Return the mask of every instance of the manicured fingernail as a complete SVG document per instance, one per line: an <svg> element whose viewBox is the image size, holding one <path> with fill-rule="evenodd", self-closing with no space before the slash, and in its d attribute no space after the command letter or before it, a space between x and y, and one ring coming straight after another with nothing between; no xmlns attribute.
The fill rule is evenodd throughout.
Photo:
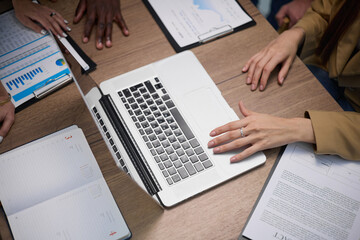
<svg viewBox="0 0 360 240"><path fill-rule="evenodd" d="M213 152L216 153L220 152L220 147L217 147L213 149Z"/></svg>
<svg viewBox="0 0 360 240"><path fill-rule="evenodd" d="M66 24L70 23L65 19L64 18L64 23Z"/></svg>
<svg viewBox="0 0 360 240"><path fill-rule="evenodd" d="M255 84L253 83L251 86L251 90L255 90L256 88Z"/></svg>
<svg viewBox="0 0 360 240"><path fill-rule="evenodd" d="M215 136L216 135L216 131L212 131L210 134L210 136Z"/></svg>
<svg viewBox="0 0 360 240"><path fill-rule="evenodd" d="M3 137L1 135L0 138L0 144L3 140Z"/></svg>
<svg viewBox="0 0 360 240"><path fill-rule="evenodd" d="M71 31L71 28L70 27L66 27L67 31Z"/></svg>
<svg viewBox="0 0 360 240"><path fill-rule="evenodd" d="M230 158L230 162L233 162L237 160L238 159L234 156Z"/></svg>
<svg viewBox="0 0 360 240"><path fill-rule="evenodd" d="M43 29L39 32L43 35L46 35L47 33L47 31Z"/></svg>
<svg viewBox="0 0 360 240"><path fill-rule="evenodd" d="M89 37L84 37L83 40L84 43L87 43L89 39L87 38Z"/></svg>
<svg viewBox="0 0 360 240"><path fill-rule="evenodd" d="M246 67L244 66L242 69L243 73L244 72L246 71Z"/></svg>
<svg viewBox="0 0 360 240"><path fill-rule="evenodd" d="M210 147L214 146L214 141L210 141L208 144L208 147Z"/></svg>
<svg viewBox="0 0 360 240"><path fill-rule="evenodd" d="M264 86L261 84L259 88L262 92L264 90Z"/></svg>
<svg viewBox="0 0 360 240"><path fill-rule="evenodd" d="M251 78L249 77L247 77L246 82L246 84L250 84L251 82Z"/></svg>
<svg viewBox="0 0 360 240"><path fill-rule="evenodd" d="M124 30L124 34L126 35L130 35L129 34L128 30Z"/></svg>
<svg viewBox="0 0 360 240"><path fill-rule="evenodd" d="M67 34L63 32L63 34L62 32L63 37L67 37Z"/></svg>
<svg viewBox="0 0 360 240"><path fill-rule="evenodd" d="M61 39L61 36L59 35L56 36L58 37L56 38Z"/></svg>

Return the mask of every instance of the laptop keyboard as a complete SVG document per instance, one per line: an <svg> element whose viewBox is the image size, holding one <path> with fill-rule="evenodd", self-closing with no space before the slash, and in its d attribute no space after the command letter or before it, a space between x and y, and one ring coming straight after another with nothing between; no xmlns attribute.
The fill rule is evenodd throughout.
<svg viewBox="0 0 360 240"><path fill-rule="evenodd" d="M118 92L120 98L131 117L135 126L138 130L162 173L169 185L176 183L205 170L213 166L213 165L189 127L167 92L158 78L154 78Z"/></svg>
<svg viewBox="0 0 360 240"><path fill-rule="evenodd" d="M111 147L111 148L117 159L120 164L121 168L125 171L125 173L131 176L127 167L114 141L103 121L103 120L96 107L92 107L93 113L99 124Z"/></svg>

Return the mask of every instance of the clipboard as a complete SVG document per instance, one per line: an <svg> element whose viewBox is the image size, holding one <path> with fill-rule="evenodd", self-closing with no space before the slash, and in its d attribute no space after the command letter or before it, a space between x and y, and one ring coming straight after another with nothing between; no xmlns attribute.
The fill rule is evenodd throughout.
<svg viewBox="0 0 360 240"><path fill-rule="evenodd" d="M166 26L166 25L161 19L161 17L154 8L149 0L143 0L143 2L161 29L176 52L178 53L201 45L223 37L250 27L256 25L256 23L244 9L240 4L240 3L235 0L228 0L233 2L250 20L245 23L240 25L233 28L230 24L225 24L218 26L209 26L208 30L197 35L197 40L184 46L180 46L179 44Z"/></svg>

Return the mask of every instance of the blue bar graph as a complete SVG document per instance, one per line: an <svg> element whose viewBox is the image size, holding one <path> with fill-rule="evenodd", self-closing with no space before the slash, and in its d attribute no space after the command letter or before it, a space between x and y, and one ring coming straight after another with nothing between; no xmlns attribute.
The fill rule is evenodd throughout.
<svg viewBox="0 0 360 240"><path fill-rule="evenodd" d="M16 87L17 88L22 85L25 85L26 81L31 80L36 77L40 74L44 72L43 71L41 68L42 67L38 67L34 69L33 69L26 73L13 79L12 79L6 83L5 82L6 87L10 90L12 90Z"/></svg>

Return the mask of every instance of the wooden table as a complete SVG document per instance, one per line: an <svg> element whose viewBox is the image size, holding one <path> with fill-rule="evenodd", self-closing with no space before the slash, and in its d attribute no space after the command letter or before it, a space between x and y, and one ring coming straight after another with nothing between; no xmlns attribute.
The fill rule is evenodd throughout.
<svg viewBox="0 0 360 240"><path fill-rule="evenodd" d="M126 220L133 234L133 239L237 239L245 223L279 151L279 148L264 151L268 159L265 164L248 173L244 174L192 198L171 209L163 210L125 174L117 168L90 115L74 83L67 86L16 114L16 120L9 134L0 146L1 153L53 132L74 124L82 128L114 197ZM255 26L193 49L192 50L219 88L231 107L241 116L237 106L238 101L242 100L249 109L282 117L302 117L305 110L311 109L340 111L340 108L299 59L296 59L283 86L278 85L274 73L270 79L266 90L252 92L245 82L246 74L241 73L241 68L249 58L278 35L249 0L239 0L241 4L257 23ZM76 25L70 24L72 36L89 56L98 64L97 70L90 75L97 83L174 54L175 52L146 8L140 0L121 0L122 12L130 31L130 37L124 37L115 24L113 30L113 47L99 51L95 49L94 32L88 44L81 43L84 20ZM77 4L69 0L59 0L55 3L44 1L45 4L55 9L71 22ZM3 211L0 211L0 239L12 239ZM79 73L74 65L75 76Z"/></svg>

